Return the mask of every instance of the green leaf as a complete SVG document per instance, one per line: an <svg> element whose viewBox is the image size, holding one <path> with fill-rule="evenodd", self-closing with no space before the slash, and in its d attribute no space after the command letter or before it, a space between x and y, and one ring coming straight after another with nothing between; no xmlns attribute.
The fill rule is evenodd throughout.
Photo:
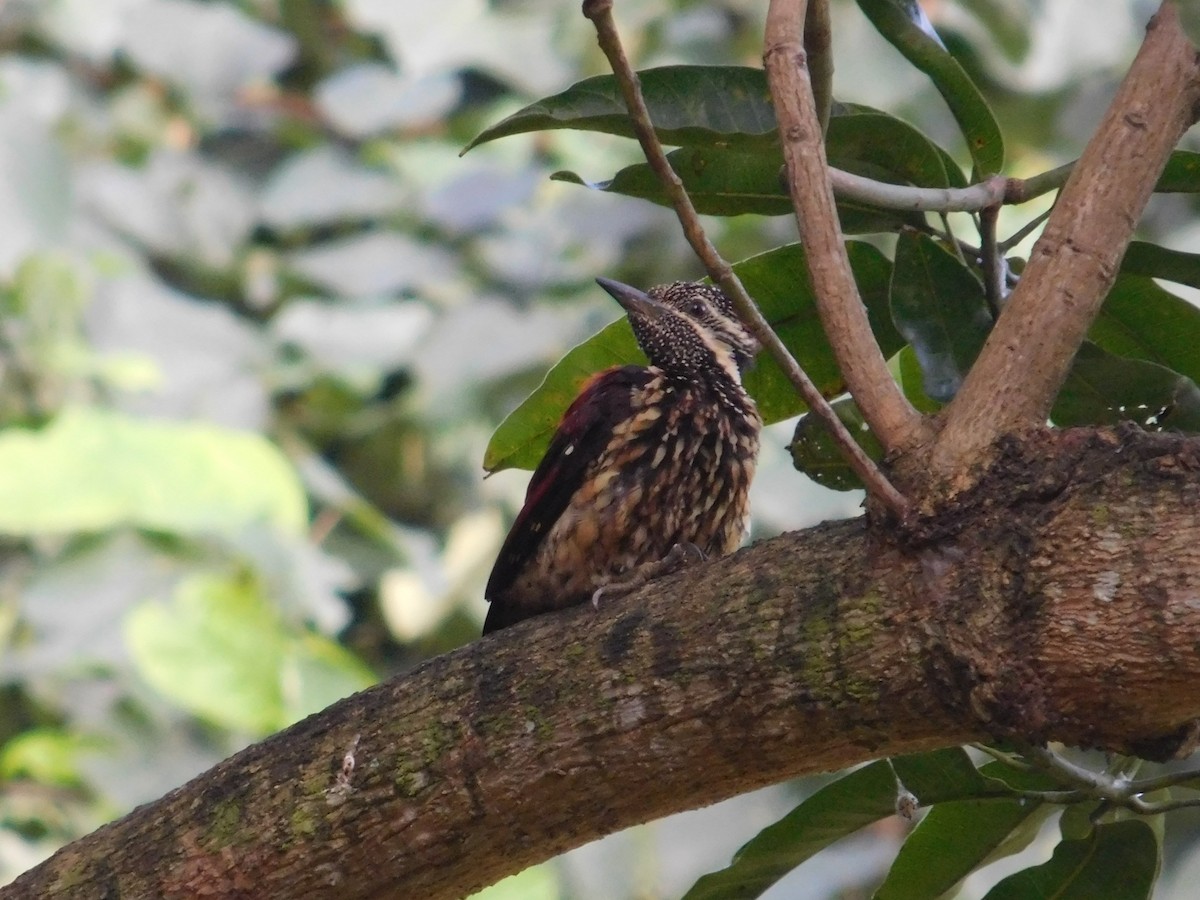
<svg viewBox="0 0 1200 900"><path fill-rule="evenodd" d="M1200 191L1200 152L1177 150L1172 152L1155 186L1155 192L1171 193L1191 193Z"/></svg>
<svg viewBox="0 0 1200 900"><path fill-rule="evenodd" d="M1081 347L1051 412L1051 419L1059 426L1114 424L1131 420L1151 430L1173 430L1191 433L1200 433L1200 390L1195 381L1168 368L1149 362L1116 356L1086 341Z"/></svg>
<svg viewBox="0 0 1200 900"><path fill-rule="evenodd" d="M619 319L572 349L552 367L539 387L502 421L493 434L485 451L483 466L490 473L513 467L532 469L537 465L567 408L580 392L585 382L597 372L615 365L632 364L646 364L646 358L637 345L627 319Z"/></svg>
<svg viewBox="0 0 1200 900"><path fill-rule="evenodd" d="M131 611L126 621L126 638L139 673L158 691L187 710L218 725L243 733L259 735L273 732L375 681L369 671L348 651L324 637L287 625L253 578L198 575L182 581L169 605L150 600Z"/></svg>
<svg viewBox="0 0 1200 900"><path fill-rule="evenodd" d="M650 69L637 73L656 134L664 144L731 148L776 147L776 122L764 71L748 67L676 65ZM631 137L635 136L615 77L603 74L577 83L564 91L527 106L479 134L462 152L501 137L524 133L565 128Z"/></svg>
<svg viewBox="0 0 1200 900"><path fill-rule="evenodd" d="M1160 278L1200 289L1200 254L1189 253L1170 249L1158 245L1140 241L1132 241L1128 247L1121 264L1121 275L1143 276L1150 278Z"/></svg>
<svg viewBox="0 0 1200 900"><path fill-rule="evenodd" d="M826 397L833 397L844 392L845 386L820 321L810 284L806 258L802 247L794 243L734 264L735 271L778 336ZM883 254L870 244L851 240L846 246L851 268L877 341L888 355L904 343L891 321L888 306L888 286L891 276L891 264ZM753 368L744 377L746 388L755 399L766 422L772 423L803 413L807 408L776 361L766 353L760 353Z"/></svg>
<svg viewBox="0 0 1200 900"><path fill-rule="evenodd" d="M698 212L708 215L729 216L752 214L768 216L789 215L794 211L781 176L783 158L776 147L752 152L710 147L685 147L667 153L667 159L682 182ZM859 125L846 128L830 126L831 141L838 140L837 151L844 156L832 162L861 174L897 183L941 182L936 186L945 186L947 179L944 163L927 141L903 122L884 116L851 116ZM552 180L578 184L595 190L635 197L668 207L672 204L660 180L647 163L638 163L621 169L608 181L588 182L572 171L554 172ZM895 232L906 226L918 227L924 223L922 214L873 207L857 201L839 201L838 212L844 234ZM882 128L873 140L865 119L896 127ZM908 144L901 141L888 136L890 132L908 135ZM887 169L874 162L872 156L890 161ZM862 153L862 157L850 158L849 153ZM896 154L881 152L884 147Z"/></svg>
<svg viewBox="0 0 1200 900"><path fill-rule="evenodd" d="M1048 862L1022 871L1003 879L986 895L985 900L1028 900L1032 898L1053 898L1057 900L1145 900L1150 897L1159 869L1159 846L1152 829L1142 820L1130 819L1096 827L1087 838L1061 841Z"/></svg>
<svg viewBox="0 0 1200 900"><path fill-rule="evenodd" d="M967 186L966 178L953 159L913 126L891 115L864 107L845 107L843 114L831 118L827 134L827 155L831 166L886 181L938 188Z"/></svg>
<svg viewBox="0 0 1200 900"><path fill-rule="evenodd" d="M1103 349L1120 356L1143 360L1167 367L1195 381L1200 380L1200 309L1158 285L1149 277L1123 274L1118 276L1089 333L1089 338ZM1174 258L1191 254L1177 254L1167 251Z"/></svg>
<svg viewBox="0 0 1200 900"><path fill-rule="evenodd" d="M781 181L782 156L776 150L752 153L707 147L686 147L669 152L667 159L680 178L698 212L708 215L729 216L752 214L771 216L792 214L792 205ZM645 199L669 207L670 202L660 180L647 163L640 163L623 168L608 181L588 183L573 172L554 172L551 179L578 184L597 190Z"/></svg>
<svg viewBox="0 0 1200 900"><path fill-rule="evenodd" d="M865 826L895 813L898 780L923 806L998 792L974 768L965 752L960 747L876 761L842 777L813 794L779 821L767 827L737 852L728 868L703 876L684 896L684 900L743 900L756 897L790 871L827 846Z"/></svg>
<svg viewBox="0 0 1200 900"><path fill-rule="evenodd" d="M77 407L62 411L50 424L38 430L12 428L0 434L0 534L43 535L132 527L184 534L219 534L235 536L254 523L267 523L292 534L302 534L307 518L305 494L291 465L272 443L257 435L232 431L218 426L142 420L116 412Z"/></svg>
<svg viewBox="0 0 1200 900"><path fill-rule="evenodd" d="M799 419L788 447L795 468L823 486L833 490L845 491L862 489L863 485L822 421L809 412ZM888 360L889 369L906 396L919 412L934 413L944 407L924 392L922 371L911 345L905 345ZM832 409L871 459L878 461L884 457L882 446L866 424L853 398L845 397L832 402Z"/></svg>
<svg viewBox="0 0 1200 900"><path fill-rule="evenodd" d="M925 413L936 413L945 405L926 395L924 388L924 377L916 354L911 345L905 345L899 352L889 360L889 366L906 397L918 411Z"/></svg>
<svg viewBox="0 0 1200 900"><path fill-rule="evenodd" d="M832 490L845 491L862 489L864 485L848 463L841 449L835 442L825 423L814 414L809 413L800 418L787 448L792 458L793 466L817 483ZM870 458L877 461L884 457L883 446L866 424L853 398L845 397L831 404L835 413Z"/></svg>
<svg viewBox="0 0 1200 900"><path fill-rule="evenodd" d="M917 897L936 898L947 892L993 854L1020 825L1041 808L1039 802L1012 798L984 800L972 799L946 802L935 805L906 839L884 882L874 895L875 900L906 900Z"/></svg>
<svg viewBox="0 0 1200 900"><path fill-rule="evenodd" d="M858 0L858 4L877 30L915 66L929 76L943 97L964 135L979 179L1001 172L1004 162L1003 138L997 122L982 94L961 66L949 53L933 31L915 0Z"/></svg>
<svg viewBox="0 0 1200 900"><path fill-rule="evenodd" d="M936 401L947 402L953 397L987 337L992 322L982 285L971 271L932 239L922 234L902 233L897 244L891 288L891 309L897 328L912 346L921 367L925 393Z"/></svg>
<svg viewBox="0 0 1200 900"><path fill-rule="evenodd" d="M703 148L684 148L668 153L668 159L682 182L698 212L705 215L734 216L745 214L776 216L793 214L793 207L781 180L782 160L776 156ZM648 164L640 163L620 169L610 181L588 182L574 172L560 171L551 175L552 180L576 184L595 190L635 197L670 208L671 202L660 180ZM892 232L924 224L921 214L873 207L857 201L839 201L836 206L844 234Z"/></svg>
<svg viewBox="0 0 1200 900"><path fill-rule="evenodd" d="M500 424L485 451L484 468L491 472L511 467L535 467L564 413L591 374L613 365L646 363L625 320L621 318L567 353L550 371L540 387ZM844 392L844 384L818 318L808 276L804 252L798 245L788 245L735 264L734 268L765 317L824 394L831 397ZM881 252L866 243L848 242L847 252L876 336L885 353L895 352L902 342L887 314L887 288L892 268ZM806 409L776 362L762 353L744 380L766 422L781 421Z"/></svg>

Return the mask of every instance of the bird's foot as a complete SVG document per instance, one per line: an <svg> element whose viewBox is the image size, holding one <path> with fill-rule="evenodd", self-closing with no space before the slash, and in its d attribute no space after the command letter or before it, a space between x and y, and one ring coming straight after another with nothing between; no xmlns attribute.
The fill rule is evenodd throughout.
<svg viewBox="0 0 1200 900"><path fill-rule="evenodd" d="M593 593L591 599L593 607L598 608L602 597L610 599L624 596L653 580L680 570L686 565L704 561L706 557L705 553L693 542L683 542L673 546L666 556L659 560L645 563L633 570L627 578L610 582L598 587Z"/></svg>

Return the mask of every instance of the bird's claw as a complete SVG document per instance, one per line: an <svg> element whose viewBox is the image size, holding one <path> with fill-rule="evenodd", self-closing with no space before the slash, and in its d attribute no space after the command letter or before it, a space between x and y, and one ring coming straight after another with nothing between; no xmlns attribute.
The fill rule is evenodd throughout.
<svg viewBox="0 0 1200 900"><path fill-rule="evenodd" d="M671 550L661 560L646 563L634 570L627 579L608 583L600 586L591 594L591 605L598 610L602 596L617 597L630 593L652 580L677 571L687 564L701 562L708 557L694 542L682 542L672 546Z"/></svg>
<svg viewBox="0 0 1200 900"><path fill-rule="evenodd" d="M663 567L663 574L674 571L688 563L696 563L705 561L707 557L703 550L693 542L683 542L674 545L660 563Z"/></svg>

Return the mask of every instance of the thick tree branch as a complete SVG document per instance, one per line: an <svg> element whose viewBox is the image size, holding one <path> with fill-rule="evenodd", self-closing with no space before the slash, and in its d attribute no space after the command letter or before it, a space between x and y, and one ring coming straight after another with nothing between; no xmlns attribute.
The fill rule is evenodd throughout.
<svg viewBox="0 0 1200 900"><path fill-rule="evenodd" d="M1173 148L1196 119L1200 96L1200 69L1196 49L1183 33L1174 3L1165 2L1149 25L1145 41L1100 126L1068 180L1004 312L954 400L944 412L944 427L932 451L934 474L961 482L1000 436L1043 424L1076 353L1110 288L1136 223Z"/></svg>
<svg viewBox="0 0 1200 900"><path fill-rule="evenodd" d="M806 8L805 0L771 0L768 11L763 56L787 169L787 179L802 242L806 248L811 280L821 320L847 385L865 419L888 452L905 451L922 442L928 435L927 425L905 397L887 369L886 362L873 337L866 312L852 275L836 211L820 124L801 40Z"/></svg>
<svg viewBox="0 0 1200 900"><path fill-rule="evenodd" d="M981 484L899 543L893 533L869 530L864 520L836 523L778 539L658 582L599 611L586 606L532 620L429 662L405 676L351 698L237 755L162 799L78 841L0 892L1 898L327 898L457 897L539 860L626 826L797 775L835 769L872 757L949 745L997 734L1034 743L1048 739L1160 756L1180 748L1200 710L1200 442L1125 432L1038 432L1027 445L1010 445Z"/></svg>

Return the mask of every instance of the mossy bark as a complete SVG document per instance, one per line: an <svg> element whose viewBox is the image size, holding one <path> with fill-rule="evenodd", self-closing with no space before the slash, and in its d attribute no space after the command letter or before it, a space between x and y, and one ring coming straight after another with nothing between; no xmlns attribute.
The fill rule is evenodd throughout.
<svg viewBox="0 0 1200 900"><path fill-rule="evenodd" d="M595 611L590 605L535 619L475 643L338 704L226 761L182 788L77 842L0 892L3 898L110 897L457 897L540 860L617 829L801 774L834 770L873 757L939 747L997 735L1165 756L1189 747L1200 693L1200 442L1125 431L1044 432L1007 445L976 489L903 532L848 520L777 538L665 579Z"/></svg>

